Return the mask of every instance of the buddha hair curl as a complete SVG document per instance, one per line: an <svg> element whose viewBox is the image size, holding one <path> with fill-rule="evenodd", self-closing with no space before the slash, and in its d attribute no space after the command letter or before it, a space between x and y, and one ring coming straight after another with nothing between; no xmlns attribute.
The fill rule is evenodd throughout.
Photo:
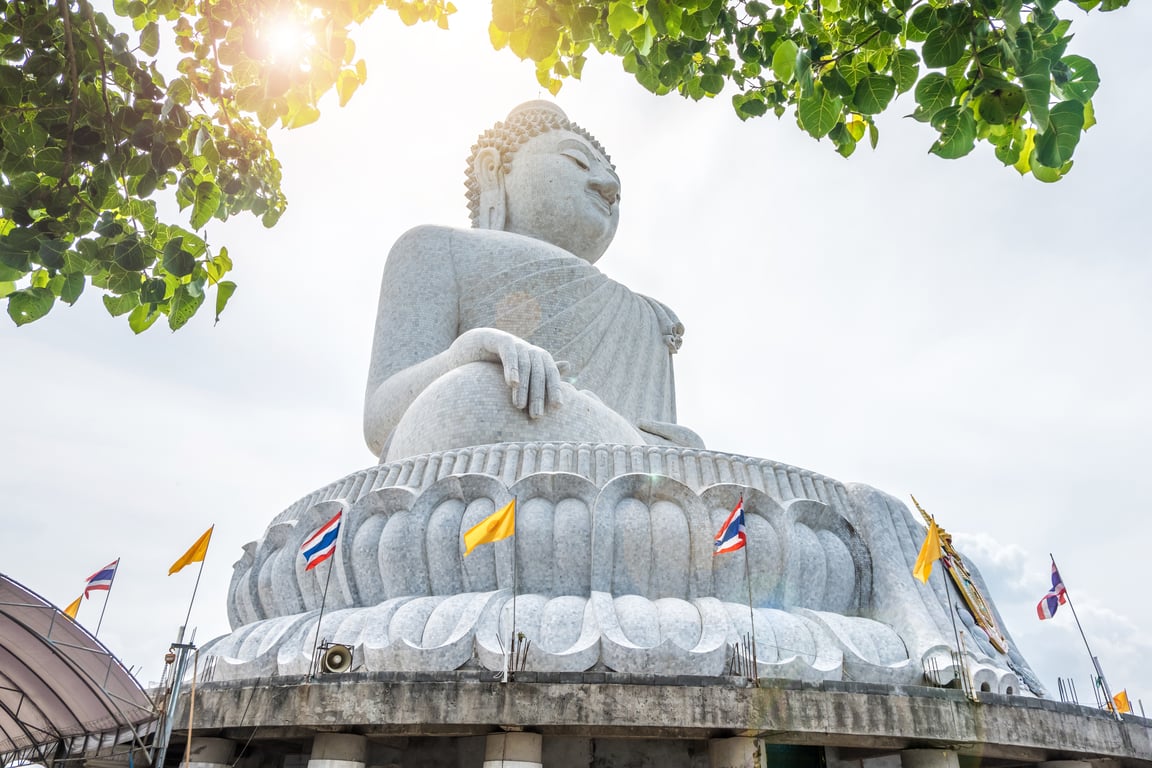
<svg viewBox="0 0 1152 768"><path fill-rule="evenodd" d="M607 153L598 141L583 128L569 120L565 113L556 105L548 101L537 100L524 103L513 109L504 122L498 122L480 136L471 149L466 168L466 194L472 227L478 228L480 188L474 172L474 162L479 150L488 147L495 147L500 153L502 172L507 175L511 169L513 156L519 147L534 137L553 130L567 130L582 136L608 161L610 166L615 170Z"/></svg>

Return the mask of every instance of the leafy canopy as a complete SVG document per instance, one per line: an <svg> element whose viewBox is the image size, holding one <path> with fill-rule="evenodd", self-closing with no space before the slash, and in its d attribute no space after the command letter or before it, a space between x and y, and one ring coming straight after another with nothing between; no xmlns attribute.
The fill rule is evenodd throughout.
<svg viewBox="0 0 1152 768"><path fill-rule="evenodd" d="M247 211L273 227L286 206L268 127L299 128L319 119L318 101L334 89L343 107L368 75L349 32L379 8L381 0L113 0L113 10L133 32L123 32L86 0L10 0L0 5L0 295L18 326L39 319L59 300L72 305L89 284L102 290L105 307L139 334L164 316L172 330L182 327L211 295L217 320L235 290L227 248L212 249L202 231L209 222ZM1000 162L1050 183L1068 173L1080 134L1094 124L1092 99L1100 80L1091 60L1069 52L1070 21L1058 17L1055 0L493 0L490 41L536 63L536 78L555 95L565 77L579 78L589 49L616 56L643 87L656 94L676 92L696 100L730 91L739 118L793 113L800 128L848 157L865 137L875 147L879 133L874 119L905 91L914 94L913 117L936 131L929 151L947 159L966 156L979 140L991 143ZM407 25L427 21L445 28L455 8L449 0L385 0ZM153 196L159 189L173 191L187 223L161 222ZM175 72L162 72L156 63L162 38L175 40ZM1079 9L1112 11L1129 0L1075 0Z"/></svg>

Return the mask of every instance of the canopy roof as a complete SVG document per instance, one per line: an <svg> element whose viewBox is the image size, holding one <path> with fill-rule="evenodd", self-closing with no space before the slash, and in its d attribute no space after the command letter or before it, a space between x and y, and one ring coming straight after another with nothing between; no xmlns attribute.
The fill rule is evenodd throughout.
<svg viewBox="0 0 1152 768"><path fill-rule="evenodd" d="M35 761L47 756L62 757L95 751L127 739L145 724L153 724L157 717L152 701L121 663L94 637L49 602L12 579L0 573L0 766L15 756Z"/></svg>

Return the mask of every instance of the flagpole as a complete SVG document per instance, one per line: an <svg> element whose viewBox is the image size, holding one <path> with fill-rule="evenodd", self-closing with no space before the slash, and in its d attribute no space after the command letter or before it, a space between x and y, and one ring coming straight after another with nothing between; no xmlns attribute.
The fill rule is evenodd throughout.
<svg viewBox="0 0 1152 768"><path fill-rule="evenodd" d="M1093 653L1080 623L1069 593L1065 583L1064 588L1064 593L1083 641L1089 654L1091 661L1103 688L1108 701L1108 705L1118 720L1122 719L1112 698L1112 694L1098 662L1097 658ZM1055 570L1059 572L1058 568L1055 563L1054 558L1050 552L1050 559ZM1064 583L1062 575L1059 582Z"/></svg>
<svg viewBox="0 0 1152 768"><path fill-rule="evenodd" d="M751 631L751 638L752 646L750 650L750 658L752 665L753 678L757 686L759 685L758 666L756 655L756 648L755 623L750 572L750 548L745 532L745 544L743 548L744 552L745 578L747 589ZM742 507L743 497L741 494L738 504Z"/></svg>
<svg viewBox="0 0 1152 768"><path fill-rule="evenodd" d="M120 558L117 558L115 562L115 566L111 580L106 591L106 598L102 608L97 627L93 635L94 637L98 637L102 622L110 596L111 589L114 584L115 579L118 572L118 566Z"/></svg>
<svg viewBox="0 0 1152 768"><path fill-rule="evenodd" d="M330 564L325 582L319 614L318 616L312 657L313 661L311 668L310 666L309 681L314 677L316 654L319 643L319 637L326 600L327 593L333 569L334 569L335 551L328 559Z"/></svg>
<svg viewBox="0 0 1152 768"><path fill-rule="evenodd" d="M516 637L516 604L518 573L517 545L516 530L516 507L517 497L513 496L513 533L511 537L513 550L512 619L512 634L509 644L508 652L506 656L503 682L507 683L510 679L511 649L515 647Z"/></svg>
<svg viewBox="0 0 1152 768"><path fill-rule="evenodd" d="M201 577L204 567L204 563L206 559L207 546L205 545L204 556L200 561L200 566L192 595L188 608L184 625L184 627L187 627L190 620L190 615L198 588ZM212 530L214 532L214 523L209 530L209 538L210 540Z"/></svg>

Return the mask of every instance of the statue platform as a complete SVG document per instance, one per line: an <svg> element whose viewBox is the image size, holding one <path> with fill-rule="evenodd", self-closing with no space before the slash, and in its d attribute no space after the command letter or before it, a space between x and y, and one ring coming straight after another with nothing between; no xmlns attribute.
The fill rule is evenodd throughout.
<svg viewBox="0 0 1152 768"><path fill-rule="evenodd" d="M511 684L494 683L485 671L468 670L449 673L332 674L319 677L208 683L198 687L191 723L199 768L221 768L234 764L236 753L276 768L304 764L301 751L312 768L364 768L368 766L452 766L480 768L504 738L531 740L534 754L508 755L507 768L641 767L680 768L781 765L808 768L955 768L972 765L1036 768L1152 767L1152 721L1127 715L1121 720L1102 710L1069 703L992 693L965 695L959 690L832 681L761 680L758 687L739 677L705 678L603 673L519 673ZM173 712L177 723L190 722L186 695ZM732 746L748 748L743 759L724 753Z"/></svg>
<svg viewBox="0 0 1152 768"><path fill-rule="evenodd" d="M926 678L942 686L957 678L955 638L940 578L923 586L910 575L924 530L902 503L867 486L849 484L774 461L698 449L573 443L508 443L433 453L364 469L312 493L282 512L236 565L228 600L233 632L205 648L217 680L308 674L317 640L351 647L354 669L362 671L448 671L473 668L502 669L511 638L520 636L518 669L540 672L608 671L640 674L721 676L754 657L755 676L809 681L846 680L909 685ZM1042 692L1021 656L995 649L969 614L961 609L971 687L1001 693ZM305 572L299 546L339 508L346 514L318 633L327 566ZM462 533L514 497L517 501L517 535L463 557ZM740 497L744 499L749 544L745 550L713 556L714 533Z"/></svg>

